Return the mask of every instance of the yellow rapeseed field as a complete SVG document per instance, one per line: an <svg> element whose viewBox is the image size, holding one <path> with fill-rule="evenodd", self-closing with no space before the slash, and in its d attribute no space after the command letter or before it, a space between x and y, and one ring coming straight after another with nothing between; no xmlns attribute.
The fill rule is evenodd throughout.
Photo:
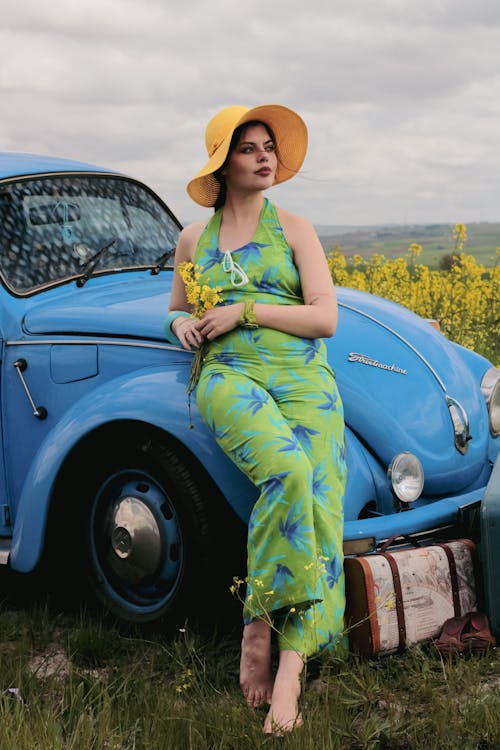
<svg viewBox="0 0 500 750"><path fill-rule="evenodd" d="M328 257L328 264L335 284L366 291L394 301L412 310L423 317L437 320L443 333L452 340L482 354L495 363L500 361L499 341L500 247L496 252L497 260L494 266L488 268L476 262L474 257L463 252L467 236L467 227L462 224L457 224L454 231L455 249L451 257L449 270L433 270L417 261L423 248L415 243L411 244L405 256L390 260L381 254L375 254L368 260L357 254L347 260L338 246L334 247Z"/></svg>

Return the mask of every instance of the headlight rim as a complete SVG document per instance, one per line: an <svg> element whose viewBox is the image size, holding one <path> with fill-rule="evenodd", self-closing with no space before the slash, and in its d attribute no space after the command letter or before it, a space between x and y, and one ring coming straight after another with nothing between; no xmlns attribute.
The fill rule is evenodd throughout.
<svg viewBox="0 0 500 750"><path fill-rule="evenodd" d="M388 466L387 472L387 476L391 484L392 490L395 496L404 504L408 505L416 501L422 494L424 483L424 471L421 463L417 456L409 451L401 451L393 457ZM398 469L398 464L408 460L410 458L415 462L418 475L416 473L415 480L419 482L417 492L411 493L415 496L409 497L404 495L396 481L395 475Z"/></svg>
<svg viewBox="0 0 500 750"><path fill-rule="evenodd" d="M500 436L500 369L495 367L490 367L484 374L481 381L481 391L485 400L488 413L488 418L490 433L495 437ZM498 417L494 413L494 408L498 413Z"/></svg>

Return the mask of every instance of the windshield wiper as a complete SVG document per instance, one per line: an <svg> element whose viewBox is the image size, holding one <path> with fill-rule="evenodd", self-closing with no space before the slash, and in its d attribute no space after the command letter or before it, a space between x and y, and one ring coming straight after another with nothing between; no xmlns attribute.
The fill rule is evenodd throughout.
<svg viewBox="0 0 500 750"><path fill-rule="evenodd" d="M96 267L102 258L111 247L117 242L117 238L115 237L100 249L93 255L89 259L83 266L82 273L76 280L76 284L79 288L85 285L85 284L92 275Z"/></svg>
<svg viewBox="0 0 500 750"><path fill-rule="evenodd" d="M152 276L159 274L162 269L168 261L175 253L176 248L175 247L168 250L164 253L157 259L154 262L155 264L151 271Z"/></svg>

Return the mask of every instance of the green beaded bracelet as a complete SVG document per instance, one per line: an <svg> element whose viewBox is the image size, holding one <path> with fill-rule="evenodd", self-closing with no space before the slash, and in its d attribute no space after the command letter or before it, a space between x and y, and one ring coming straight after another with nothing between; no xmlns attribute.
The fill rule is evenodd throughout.
<svg viewBox="0 0 500 750"><path fill-rule="evenodd" d="M243 327L248 328L254 329L259 327L257 322L255 313L254 311L255 299L249 298L244 301L244 307L241 315L239 321L239 325Z"/></svg>

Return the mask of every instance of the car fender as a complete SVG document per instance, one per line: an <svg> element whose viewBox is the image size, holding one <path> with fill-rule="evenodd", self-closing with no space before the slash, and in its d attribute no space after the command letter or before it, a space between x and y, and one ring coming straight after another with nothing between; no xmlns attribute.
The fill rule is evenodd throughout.
<svg viewBox="0 0 500 750"><path fill-rule="evenodd" d="M255 488L223 453L202 421L193 399L191 429L189 420L185 382L180 379L178 368L167 366L139 370L134 377L130 373L108 381L79 400L68 410L41 444L25 478L16 511L10 555L10 566L21 572L29 572L36 566L42 553L47 517L55 482L66 458L79 441L97 428L118 420L134 420L149 424L166 432L184 444L205 468L239 516L244 518L251 498L255 499ZM168 409L161 410L161 403L168 404Z"/></svg>
<svg viewBox="0 0 500 750"><path fill-rule="evenodd" d="M346 522L357 520L364 510L372 505L379 508L383 507L386 512L393 512L393 502L392 497L385 473L380 465L366 449L355 434L346 425L345 432L346 458L348 469L344 497L344 516Z"/></svg>

